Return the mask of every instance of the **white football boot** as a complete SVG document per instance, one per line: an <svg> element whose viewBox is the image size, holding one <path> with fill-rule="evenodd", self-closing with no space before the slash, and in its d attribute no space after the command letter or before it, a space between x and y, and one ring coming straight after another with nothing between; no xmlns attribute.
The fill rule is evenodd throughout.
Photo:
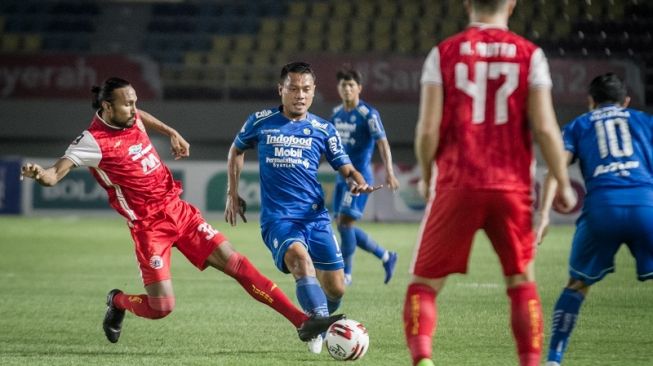
<svg viewBox="0 0 653 366"><path fill-rule="evenodd" d="M323 339L322 335L319 335L305 343L307 343L309 351L315 354L320 354L322 350L323 343Z"/></svg>

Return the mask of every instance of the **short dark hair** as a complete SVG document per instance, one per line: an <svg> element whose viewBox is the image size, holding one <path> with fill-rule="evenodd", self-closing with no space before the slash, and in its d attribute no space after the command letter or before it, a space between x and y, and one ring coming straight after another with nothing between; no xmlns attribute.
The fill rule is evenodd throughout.
<svg viewBox="0 0 653 366"><path fill-rule="evenodd" d="M113 90L122 88L132 85L127 81L117 77L112 77L105 80L102 86L94 86L90 89L93 94L92 107L97 110L102 108L102 101L112 102L114 99Z"/></svg>
<svg viewBox="0 0 653 366"><path fill-rule="evenodd" d="M357 84L361 85L362 80L362 76L360 72L354 69L349 65L345 65L344 67L337 72L336 77L338 81L344 80L348 81L352 80L356 82Z"/></svg>
<svg viewBox="0 0 653 366"><path fill-rule="evenodd" d="M498 11L500 7L504 5L507 0L470 0L471 6L476 10L483 13L494 13Z"/></svg>
<svg viewBox="0 0 653 366"><path fill-rule="evenodd" d="M607 74L600 75L594 78L591 82L589 88L589 94L596 104L609 103L623 103L627 95L626 86L616 74L612 73L605 73Z"/></svg>
<svg viewBox="0 0 653 366"><path fill-rule="evenodd" d="M280 82L283 83L289 73L310 74L316 82L316 76L310 64L305 62L297 61L299 62L292 62L285 65L283 67L280 74Z"/></svg>

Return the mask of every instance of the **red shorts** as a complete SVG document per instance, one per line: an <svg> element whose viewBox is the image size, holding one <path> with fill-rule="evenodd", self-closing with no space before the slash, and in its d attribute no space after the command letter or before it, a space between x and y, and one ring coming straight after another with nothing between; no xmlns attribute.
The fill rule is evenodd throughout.
<svg viewBox="0 0 653 366"><path fill-rule="evenodd" d="M131 234L135 244L135 251L144 285L170 279L170 267L171 247L175 246L193 265L202 270L206 268L206 260L213 250L226 240L226 237L213 228L206 222L197 208L181 199L175 199L156 214L144 220L137 220L130 224Z"/></svg>
<svg viewBox="0 0 653 366"><path fill-rule="evenodd" d="M447 190L438 191L435 198L427 207L418 237L418 243L410 270L412 274L427 278L441 278L453 273L466 273L468 261L474 236L478 229L484 230L498 255L505 276L523 273L534 256L535 239L532 224L532 199L530 194L498 191L477 191Z"/></svg>

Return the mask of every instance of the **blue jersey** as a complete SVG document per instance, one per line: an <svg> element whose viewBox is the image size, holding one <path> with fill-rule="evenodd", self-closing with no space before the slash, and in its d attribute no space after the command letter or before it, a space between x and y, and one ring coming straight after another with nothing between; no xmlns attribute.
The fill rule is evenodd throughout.
<svg viewBox="0 0 653 366"><path fill-rule="evenodd" d="M261 110L249 116L243 127L234 140L234 145L242 151L257 146L259 162L261 195L261 225L280 219L293 219L310 220L322 216L328 218L324 202L324 194L318 179L318 169L322 155L326 155L326 159L335 170L351 162L344 150L339 136L334 126L318 116L308 113L306 119L294 122L284 116L280 108Z"/></svg>
<svg viewBox="0 0 653 366"><path fill-rule="evenodd" d="M368 183L372 183L372 172L371 161L376 141L386 137L382 122L378 111L368 104L361 100L356 107L347 112L342 104L334 108L331 120L340 134L345 151L349 156L354 166L366 179Z"/></svg>
<svg viewBox="0 0 653 366"><path fill-rule="evenodd" d="M643 112L614 105L604 105L599 108L580 116L564 127L563 134L565 149L573 154L574 160L578 159L587 190L585 208L607 205L653 205L653 118Z"/></svg>

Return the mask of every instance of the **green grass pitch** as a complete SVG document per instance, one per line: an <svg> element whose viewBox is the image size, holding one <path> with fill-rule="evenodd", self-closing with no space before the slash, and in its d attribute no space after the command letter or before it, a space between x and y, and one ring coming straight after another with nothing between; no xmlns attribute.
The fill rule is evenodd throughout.
<svg viewBox="0 0 653 366"><path fill-rule="evenodd" d="M116 345L107 342L101 329L106 291L116 287L129 292L143 292L127 227L119 218L62 217L0 217L0 365L326 365L335 363L325 351L320 355L310 354L289 323L270 309L252 300L232 279L210 268L200 273L175 250L172 267L177 303L175 311L165 319L153 321L127 314L121 339ZM468 276L452 276L438 299L439 321L433 349L437 365L516 365L516 359L512 337L508 325L508 304L498 262L482 233L476 239ZM594 287L585 303L566 358L566 366L625 365L653 365L653 290L651 283L636 282L633 261L625 247L618 254L616 272ZM381 265L374 257L359 250L356 254L353 283L345 296L341 311L366 325L371 339L369 352L358 365L410 365L402 329L402 311L408 268L417 232L417 224L364 223L363 227L383 245L399 252L397 273L389 285L384 285ZM553 304L567 279L566 264L573 227L555 227L539 250L536 267L544 311L547 343ZM229 237L230 241L294 300L294 281L274 268L269 253L261 241L257 223L242 224L233 229L215 218L211 223Z"/></svg>

